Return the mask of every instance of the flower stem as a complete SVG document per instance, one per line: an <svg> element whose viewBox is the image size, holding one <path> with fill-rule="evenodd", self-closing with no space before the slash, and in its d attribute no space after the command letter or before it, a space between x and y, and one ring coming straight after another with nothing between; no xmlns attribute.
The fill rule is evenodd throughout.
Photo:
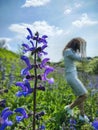
<svg viewBox="0 0 98 130"><path fill-rule="evenodd" d="M34 96L33 102L34 100L33 109L33 113L34 111L33 118L33 130L35 130L36 124L35 113L36 115L36 95L37 81L37 72L36 63L37 57L37 53L35 51L34 58L34 66L35 64L34 71L35 78L34 87L34 94L33 92ZM36 42L36 49L37 47L37 40Z"/></svg>

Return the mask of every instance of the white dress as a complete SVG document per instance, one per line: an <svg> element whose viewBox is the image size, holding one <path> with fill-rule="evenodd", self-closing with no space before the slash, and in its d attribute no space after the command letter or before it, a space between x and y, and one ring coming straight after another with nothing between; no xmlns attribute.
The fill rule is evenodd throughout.
<svg viewBox="0 0 98 130"><path fill-rule="evenodd" d="M68 50L67 48L64 52L64 57L65 71L65 76L68 83L70 85L76 96L80 96L89 92L87 90L81 81L79 79L77 75L77 70L74 62L77 61L81 62L83 59L74 51L70 48Z"/></svg>

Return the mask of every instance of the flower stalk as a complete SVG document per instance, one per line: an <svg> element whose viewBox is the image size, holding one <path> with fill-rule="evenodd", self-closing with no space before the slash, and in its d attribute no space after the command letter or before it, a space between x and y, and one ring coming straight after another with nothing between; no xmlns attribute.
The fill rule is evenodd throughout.
<svg viewBox="0 0 98 130"><path fill-rule="evenodd" d="M35 65L34 70L35 79L34 88L34 94L33 92L34 96L33 99L34 97L33 102L33 130L35 130L36 122L35 118L36 112L36 94L37 90L36 92L37 84L37 74L36 63L37 57L37 53L35 51L34 56L34 67ZM36 42L36 49L37 47L37 40Z"/></svg>

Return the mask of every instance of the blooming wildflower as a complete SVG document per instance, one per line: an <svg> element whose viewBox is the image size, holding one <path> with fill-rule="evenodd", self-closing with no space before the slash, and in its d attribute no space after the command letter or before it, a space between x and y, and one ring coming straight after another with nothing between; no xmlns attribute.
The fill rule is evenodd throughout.
<svg viewBox="0 0 98 130"><path fill-rule="evenodd" d="M92 122L92 126L94 127L94 130L98 130L98 119L96 119Z"/></svg>
<svg viewBox="0 0 98 130"><path fill-rule="evenodd" d="M0 130L4 130L7 126L11 126L13 124L11 120L10 122L8 119L9 116L13 114L14 113L10 110L9 109L8 107L6 108L1 112L0 119L0 123L1 125Z"/></svg>
<svg viewBox="0 0 98 130"><path fill-rule="evenodd" d="M29 70L30 70L35 66L31 65L29 58L25 56L21 56L21 59L26 63L27 67L21 70L21 75L25 75L30 74Z"/></svg>
<svg viewBox="0 0 98 130"><path fill-rule="evenodd" d="M26 52L35 50L35 48L34 47L30 47L28 44L24 43L22 44L23 48L23 53L27 53Z"/></svg>
<svg viewBox="0 0 98 130"><path fill-rule="evenodd" d="M41 63L40 66L40 68L45 68L46 63L51 59L47 58L44 58Z"/></svg>
<svg viewBox="0 0 98 130"><path fill-rule="evenodd" d="M16 85L17 86L21 87L22 91L18 91L16 94L16 96L20 97L20 96L24 95L22 96L27 96L29 94L33 92L33 88L30 87L30 83L26 80L25 82L17 82Z"/></svg>
<svg viewBox="0 0 98 130"><path fill-rule="evenodd" d="M54 71L54 68L52 67L46 66L44 73L42 76L42 80L44 81L48 81L49 84L53 84L54 83L54 79L52 78L48 79L47 76L48 74Z"/></svg>
<svg viewBox="0 0 98 130"><path fill-rule="evenodd" d="M19 122L25 118L28 118L28 116L25 109L23 108L18 108L14 111L20 113L22 115L20 116L16 116L16 121Z"/></svg>

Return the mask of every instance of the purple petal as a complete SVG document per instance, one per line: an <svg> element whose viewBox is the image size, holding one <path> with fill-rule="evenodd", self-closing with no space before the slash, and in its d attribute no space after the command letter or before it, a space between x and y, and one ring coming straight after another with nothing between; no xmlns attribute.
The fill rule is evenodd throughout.
<svg viewBox="0 0 98 130"><path fill-rule="evenodd" d="M24 98L25 97L31 93L27 92L24 91L23 94Z"/></svg>
<svg viewBox="0 0 98 130"><path fill-rule="evenodd" d="M40 66L42 68L44 68L46 63L51 59L48 58L44 58L41 63Z"/></svg>
<svg viewBox="0 0 98 130"><path fill-rule="evenodd" d="M16 94L17 97L21 97L23 94L23 92L22 91L18 91Z"/></svg>
<svg viewBox="0 0 98 130"><path fill-rule="evenodd" d="M53 84L54 83L54 79L52 78L48 79L47 79L49 84Z"/></svg>
<svg viewBox="0 0 98 130"><path fill-rule="evenodd" d="M24 91L25 89L25 87L23 82L16 82L16 84L14 85L21 87Z"/></svg>
<svg viewBox="0 0 98 130"><path fill-rule="evenodd" d="M23 115L21 116L16 116L16 120L19 121L20 121L25 118L28 118L28 116L25 109L23 108L18 108L14 111L19 113Z"/></svg>
<svg viewBox="0 0 98 130"><path fill-rule="evenodd" d="M2 112L1 114L1 118L5 112L10 110L9 109L7 106Z"/></svg>
<svg viewBox="0 0 98 130"><path fill-rule="evenodd" d="M52 67L47 66L45 70L44 75L45 77L50 73L54 71L54 68Z"/></svg>
<svg viewBox="0 0 98 130"><path fill-rule="evenodd" d="M25 118L22 116L16 116L16 121L19 122Z"/></svg>
<svg viewBox="0 0 98 130"><path fill-rule="evenodd" d="M42 55L41 53L38 53L38 54L39 59Z"/></svg>
<svg viewBox="0 0 98 130"><path fill-rule="evenodd" d="M13 124L13 122L11 121L6 120L5 122L7 125L8 126L12 126Z"/></svg>
<svg viewBox="0 0 98 130"><path fill-rule="evenodd" d="M2 124L0 128L0 130L5 130L5 129L7 126L7 124Z"/></svg>
<svg viewBox="0 0 98 130"><path fill-rule="evenodd" d="M33 38L33 34L30 28L27 28L27 29L29 33L29 38L28 36L29 39L28 40L31 38Z"/></svg>
<svg viewBox="0 0 98 130"><path fill-rule="evenodd" d="M96 121L93 121L92 125L95 129L96 130L98 129L98 120L94 120Z"/></svg>
<svg viewBox="0 0 98 130"><path fill-rule="evenodd" d="M28 44L23 43L22 46L26 48L27 48L28 51L29 49L30 48Z"/></svg>
<svg viewBox="0 0 98 130"><path fill-rule="evenodd" d="M23 76L28 74L28 71L31 69L28 67L21 70L21 75L23 75Z"/></svg>
<svg viewBox="0 0 98 130"><path fill-rule="evenodd" d="M33 92L33 88L31 88L30 84L27 79L24 84L26 88L26 91L30 93Z"/></svg>
<svg viewBox="0 0 98 130"><path fill-rule="evenodd" d="M2 117L5 121L11 114L12 116L13 112L9 110L10 111L6 111L3 115Z"/></svg>
<svg viewBox="0 0 98 130"><path fill-rule="evenodd" d="M30 87L30 83L28 81L27 79L24 84L28 89L32 88Z"/></svg>
<svg viewBox="0 0 98 130"><path fill-rule="evenodd" d="M41 50L44 50L47 46L48 45L43 45L41 48Z"/></svg>
<svg viewBox="0 0 98 130"><path fill-rule="evenodd" d="M28 34L26 38L29 40L31 39L29 38L31 38Z"/></svg>
<svg viewBox="0 0 98 130"><path fill-rule="evenodd" d="M47 52L43 51L41 52L45 55L49 54Z"/></svg>
<svg viewBox="0 0 98 130"><path fill-rule="evenodd" d="M42 38L45 39L49 37L47 35L43 35Z"/></svg>
<svg viewBox="0 0 98 130"><path fill-rule="evenodd" d="M22 96L26 97L28 95L33 92L33 89L32 89L28 91L18 91L16 94L17 97L21 97Z"/></svg>
<svg viewBox="0 0 98 130"><path fill-rule="evenodd" d="M35 47L31 47L28 51L34 51L35 49Z"/></svg>
<svg viewBox="0 0 98 130"><path fill-rule="evenodd" d="M30 61L28 57L26 56L21 56L21 59L25 62L28 67L31 67Z"/></svg>
<svg viewBox="0 0 98 130"><path fill-rule="evenodd" d="M30 43L31 43L33 48L34 48L34 44L30 39Z"/></svg>
<svg viewBox="0 0 98 130"><path fill-rule="evenodd" d="M54 79L52 78L48 79L47 76L48 74L54 71L54 68L52 67L46 66L45 72L44 73L42 77L42 81L43 80L49 81L47 82L51 84L54 83Z"/></svg>

